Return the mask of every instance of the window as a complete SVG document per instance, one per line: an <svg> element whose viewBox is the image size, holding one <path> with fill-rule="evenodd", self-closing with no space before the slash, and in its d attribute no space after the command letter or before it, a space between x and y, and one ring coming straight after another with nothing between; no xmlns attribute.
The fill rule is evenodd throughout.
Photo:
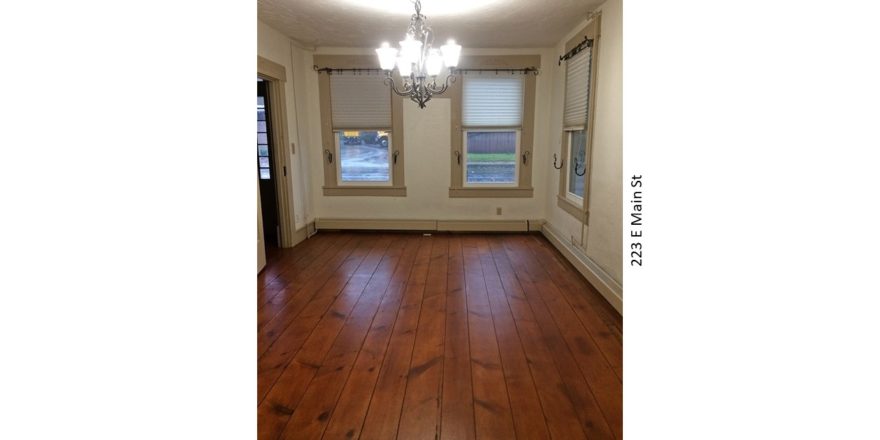
<svg viewBox="0 0 880 440"><path fill-rule="evenodd" d="M259 177L263 180L267 180L271 179L271 169L269 155L267 124L266 115L265 96L258 95L257 100L257 140ZM263 82L259 80L261 84Z"/></svg>
<svg viewBox="0 0 880 440"><path fill-rule="evenodd" d="M569 154L568 158L567 189L566 197L582 207L583 204L584 191L585 181L584 177L586 168L586 133L584 129L568 131L568 148Z"/></svg>
<svg viewBox="0 0 880 440"><path fill-rule="evenodd" d="M465 153L466 185L517 185L517 172L516 161L519 143L520 130L465 130Z"/></svg>
<svg viewBox="0 0 880 440"><path fill-rule="evenodd" d="M530 160L534 134L535 74L512 73L501 69L532 67L540 65L540 56L526 55L510 56L475 56L463 57L461 69L479 69L462 74L449 90L452 101L452 179L449 193L451 197L532 197Z"/></svg>
<svg viewBox="0 0 880 440"><path fill-rule="evenodd" d="M587 222L590 147L592 126L591 127L592 105L592 77L595 71L594 48L597 43L598 18L566 44L566 49L570 50L583 42L585 36L593 41L592 46L587 46L566 61L563 124L563 155L567 162L560 175L559 206L583 222Z"/></svg>
<svg viewBox="0 0 880 440"><path fill-rule="evenodd" d="M523 80L521 75L511 76L492 75L484 77L468 77L464 79L463 92L464 157L465 185L488 186L517 186L519 142L522 123Z"/></svg>
<svg viewBox="0 0 880 440"><path fill-rule="evenodd" d="M324 195L406 196L403 182L402 127L401 102L384 82L384 75L371 69L376 57L362 56L319 55L314 58L317 65L333 69L347 69L319 73L319 82L323 146L324 182Z"/></svg>
<svg viewBox="0 0 880 440"><path fill-rule="evenodd" d="M391 106L390 89L383 82L383 77L378 75L333 74L330 79L332 117L336 150L338 161L338 184L376 184L391 185L390 146Z"/></svg>
<svg viewBox="0 0 880 440"><path fill-rule="evenodd" d="M390 154L388 154L390 142L390 131L380 131L353 130L349 131L335 131L339 162L339 184L366 183L391 184L391 179Z"/></svg>

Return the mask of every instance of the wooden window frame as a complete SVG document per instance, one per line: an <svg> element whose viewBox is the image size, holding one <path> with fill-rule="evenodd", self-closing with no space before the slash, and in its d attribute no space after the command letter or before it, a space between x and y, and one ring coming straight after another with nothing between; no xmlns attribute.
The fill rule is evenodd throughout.
<svg viewBox="0 0 880 440"><path fill-rule="evenodd" d="M322 146L321 153L324 177L323 195L328 196L383 196L406 197L405 175L404 171L405 155L403 137L403 98L395 94L389 89L391 104L391 141L389 145L389 157L397 153L396 161L392 160L390 168L391 184L373 185L349 184L340 184L337 163L339 158L334 128L332 122L330 75L325 73L318 74ZM313 60L317 66L338 69L348 68L379 69L377 56L359 55L316 55ZM329 162L324 150L333 152L333 163ZM399 81L399 76L395 70L395 81Z"/></svg>
<svg viewBox="0 0 880 440"><path fill-rule="evenodd" d="M466 185L464 179L464 169L465 161L461 156L465 155L464 146L464 134L467 129L462 125L463 83L467 75L479 75L479 72L460 75L447 91L451 100L451 146L450 157L451 169L449 198L533 198L532 176L533 150L535 127L536 76L531 73L524 74L523 109L522 125L519 129L519 150L517 158L518 183L512 186L486 186ZM503 56L462 56L458 67L462 69L480 69L537 67L541 65L541 55L507 55ZM522 155L526 155L527 159L523 165ZM470 128L471 131L479 128Z"/></svg>
<svg viewBox="0 0 880 440"><path fill-rule="evenodd" d="M597 69L599 57L600 27L601 16L597 16L566 43L563 49L567 52L582 42L585 37L593 40L591 54L589 99L588 106L588 116L584 127L587 135L585 151L586 163L586 168L584 176L579 176L584 179L584 192L582 205L579 206L567 197L568 170L570 165L570 127L565 127L563 120L561 147L562 157L566 158L566 163L560 171L559 188L557 196L557 206L586 225L589 225L589 211L591 170L593 162L592 155L592 144L594 135L595 107L595 99L597 87ZM563 107L564 103L565 90L563 91Z"/></svg>

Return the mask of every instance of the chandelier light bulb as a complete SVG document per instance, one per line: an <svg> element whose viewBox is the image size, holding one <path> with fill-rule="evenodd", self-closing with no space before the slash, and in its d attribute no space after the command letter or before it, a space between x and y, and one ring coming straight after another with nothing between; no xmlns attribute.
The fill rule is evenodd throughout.
<svg viewBox="0 0 880 440"><path fill-rule="evenodd" d="M401 56L408 60L412 63L419 63L421 54L422 42L413 38L412 35L407 35L406 39L399 42L401 49L400 48Z"/></svg>
<svg viewBox="0 0 880 440"><path fill-rule="evenodd" d="M426 71L429 76L434 76L438 75L441 71L443 67L443 59L440 53L437 49L431 49L427 58L426 63Z"/></svg>
<svg viewBox="0 0 880 440"><path fill-rule="evenodd" d="M443 55L443 60L447 67L457 67L461 51L461 46L455 43L454 39L449 39L446 45L441 46L441 50Z"/></svg>
<svg viewBox="0 0 880 440"><path fill-rule="evenodd" d="M410 76L412 73L412 64L408 58L402 56L397 59L397 64L400 75L405 78Z"/></svg>
<svg viewBox="0 0 880 440"><path fill-rule="evenodd" d="M397 57L398 49L390 47L388 42L383 42L380 48L375 50L379 58L380 66L382 70L389 71L394 69L395 64Z"/></svg>

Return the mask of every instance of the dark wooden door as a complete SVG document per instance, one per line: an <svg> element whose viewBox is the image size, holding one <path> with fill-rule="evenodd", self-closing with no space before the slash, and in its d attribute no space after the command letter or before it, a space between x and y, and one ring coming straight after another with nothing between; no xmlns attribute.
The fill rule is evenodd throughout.
<svg viewBox="0 0 880 440"><path fill-rule="evenodd" d="M258 79L257 84L257 161L264 233L264 241L267 247L280 247L279 226L276 192L276 171L272 158L273 147L270 134L272 129L270 121L271 104L267 92L267 82Z"/></svg>

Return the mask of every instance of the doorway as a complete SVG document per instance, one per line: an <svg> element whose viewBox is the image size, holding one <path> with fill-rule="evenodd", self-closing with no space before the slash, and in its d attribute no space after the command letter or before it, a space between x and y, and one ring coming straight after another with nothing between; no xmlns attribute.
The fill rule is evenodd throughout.
<svg viewBox="0 0 880 440"><path fill-rule="evenodd" d="M273 159L273 150L271 118L271 104L267 91L267 82L257 78L257 168L259 183L260 202L263 227L263 241L268 249L281 247L280 225L276 192L276 182L277 174Z"/></svg>

